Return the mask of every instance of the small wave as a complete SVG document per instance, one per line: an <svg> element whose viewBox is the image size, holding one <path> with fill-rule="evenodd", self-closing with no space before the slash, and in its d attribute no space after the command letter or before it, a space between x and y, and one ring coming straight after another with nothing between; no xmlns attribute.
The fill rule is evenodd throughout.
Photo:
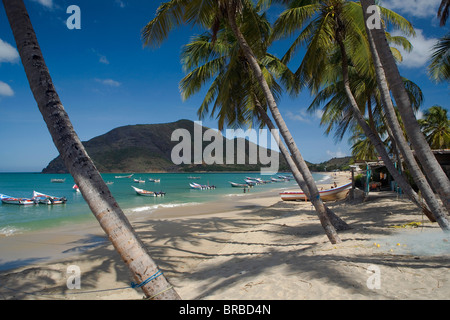
<svg viewBox="0 0 450 320"><path fill-rule="evenodd" d="M189 202L187 203L163 204L159 204L151 206L139 207L131 209L127 210L132 213L148 211L153 211L157 209L166 208L171 208L187 206L200 204L196 202Z"/></svg>
<svg viewBox="0 0 450 320"><path fill-rule="evenodd" d="M319 181L318 179L317 184L321 184L330 183L332 181L332 177L328 175L323 176Z"/></svg>
<svg viewBox="0 0 450 320"><path fill-rule="evenodd" d="M0 228L0 237L7 237L23 233L25 231L24 229L11 226L6 226L2 228Z"/></svg>

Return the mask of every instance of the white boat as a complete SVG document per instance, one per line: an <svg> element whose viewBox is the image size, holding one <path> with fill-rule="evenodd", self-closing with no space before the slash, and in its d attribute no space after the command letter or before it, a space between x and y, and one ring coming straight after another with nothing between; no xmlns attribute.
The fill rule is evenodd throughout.
<svg viewBox="0 0 450 320"><path fill-rule="evenodd" d="M160 179L157 179L149 178L149 181L152 182L159 183L160 181Z"/></svg>
<svg viewBox="0 0 450 320"><path fill-rule="evenodd" d="M189 184L192 189L204 190L209 189L214 189L217 187L215 186L206 185L202 185L195 183L191 183Z"/></svg>
<svg viewBox="0 0 450 320"><path fill-rule="evenodd" d="M67 201L68 200L64 197L56 197L33 191L33 198L31 199L35 200L36 203L40 203L49 205L60 204L65 204Z"/></svg>
<svg viewBox="0 0 450 320"><path fill-rule="evenodd" d="M134 179L134 182L139 183L145 183L145 180L139 179Z"/></svg>
<svg viewBox="0 0 450 320"><path fill-rule="evenodd" d="M36 204L34 200L33 199L23 198L17 198L2 194L0 194L0 198L2 202L6 204L23 205L32 205Z"/></svg>
<svg viewBox="0 0 450 320"><path fill-rule="evenodd" d="M118 179L123 178L130 178L135 174L130 174L132 175L122 176L116 176L114 177Z"/></svg>
<svg viewBox="0 0 450 320"><path fill-rule="evenodd" d="M260 184L260 183L254 180L244 179L246 180L244 180L247 185L254 186L258 184Z"/></svg>
<svg viewBox="0 0 450 320"><path fill-rule="evenodd" d="M144 196L155 197L160 196L164 196L165 194L165 192L157 192L149 191L134 187L133 185L132 187L136 192L139 195Z"/></svg>
<svg viewBox="0 0 450 320"><path fill-rule="evenodd" d="M252 186L246 183L245 184L241 183L236 183L229 181L229 183L230 183L232 187L239 187L243 188L241 187L246 188L250 187Z"/></svg>
<svg viewBox="0 0 450 320"><path fill-rule="evenodd" d="M325 190L319 190L320 197L323 201L327 201L338 200L344 199L348 194L349 190L352 186L351 182L344 185L329 189ZM307 201L309 200L305 194L301 191L286 191L280 193L280 196L283 201L291 201L302 200Z"/></svg>
<svg viewBox="0 0 450 320"><path fill-rule="evenodd" d="M189 176L188 179L201 179L201 177L197 176Z"/></svg>
<svg viewBox="0 0 450 320"><path fill-rule="evenodd" d="M64 183L66 179L51 179L51 182L54 183Z"/></svg>
<svg viewBox="0 0 450 320"><path fill-rule="evenodd" d="M287 180L285 179L281 179L271 178L271 181L274 182L284 182Z"/></svg>

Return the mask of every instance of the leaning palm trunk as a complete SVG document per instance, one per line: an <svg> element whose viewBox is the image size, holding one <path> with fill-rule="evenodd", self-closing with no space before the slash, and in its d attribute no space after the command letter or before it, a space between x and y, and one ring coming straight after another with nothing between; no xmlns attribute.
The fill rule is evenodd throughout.
<svg viewBox="0 0 450 320"><path fill-rule="evenodd" d="M283 157L286 161L295 179L299 186L308 198L311 199L309 188L305 182L301 173L295 164L287 149L283 143L278 139L278 146ZM348 230L350 228L346 222L339 217L330 209L324 204L328 217L330 221L337 231ZM259 103L257 103L258 111L267 126L270 130L275 130L276 128L266 112Z"/></svg>
<svg viewBox="0 0 450 320"><path fill-rule="evenodd" d="M416 161L411 149L408 144L398 121L394 107L392 103L383 68L374 44L372 36L366 26L369 43L375 68L377 80L387 120L389 126L392 131L392 138L394 138L396 145L400 151L413 178L416 184L422 193L422 195L432 212L440 227L444 230L450 230L450 223L446 216L446 212L428 183L422 171Z"/></svg>
<svg viewBox="0 0 450 320"><path fill-rule="evenodd" d="M274 119L298 169L299 169L304 178L305 182L308 186L310 194L310 199L316 210L320 221L325 232L331 243L340 243L341 241L334 227L327 216L325 207L320 198L320 195L314 180L293 139L279 111L271 91L266 81L256 58L251 48L246 41L238 27L236 21L236 3L233 1L229 1L227 8L228 22L239 43L240 47L243 51L245 56L248 61L253 72L266 97L267 103Z"/></svg>
<svg viewBox="0 0 450 320"><path fill-rule="evenodd" d="M413 112L409 98L400 75L394 58L387 42L384 27L376 28L369 31L372 35L376 51L377 51L393 96L396 102L397 107L402 118L406 132L417 157L426 175L434 189L439 195L445 207L450 209L450 181L441 167L433 153L422 132ZM369 6L375 6L375 0L361 0L363 13L366 13Z"/></svg>
<svg viewBox="0 0 450 320"><path fill-rule="evenodd" d="M33 94L55 144L67 167L81 191L84 198L110 240L121 257L128 266L134 278L139 284L147 297L155 299L179 299L178 295L159 271L157 266L148 254L143 244L133 230L131 225L114 199L76 134L53 85L51 77L45 62L25 6L22 0L3 0L4 5L24 68ZM144 280L151 279L152 276L156 277L145 285Z"/></svg>
<svg viewBox="0 0 450 320"><path fill-rule="evenodd" d="M342 73L345 91L348 99L353 111L355 118L365 134L370 140L382 159L386 167L394 179L408 196L417 206L423 210L424 214L428 217L430 221L434 221L434 215L422 204L417 195L401 174L398 172L390 158L380 138L377 133L373 132L369 125L365 121L359 109L356 101L350 87L347 57L345 46L339 32L336 35L336 40L339 46L341 52L342 66Z"/></svg>

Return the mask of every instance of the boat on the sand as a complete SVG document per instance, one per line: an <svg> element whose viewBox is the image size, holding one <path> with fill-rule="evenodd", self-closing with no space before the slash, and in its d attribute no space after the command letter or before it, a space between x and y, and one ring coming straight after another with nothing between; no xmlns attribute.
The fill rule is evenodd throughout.
<svg viewBox="0 0 450 320"><path fill-rule="evenodd" d="M349 190L352 186L351 182L341 186L337 186L337 187L319 191L320 197L323 201L327 201L340 200L345 198L348 194ZM280 193L280 196L283 201L295 201L299 200L308 201L308 197L305 195L303 191L285 191Z"/></svg>

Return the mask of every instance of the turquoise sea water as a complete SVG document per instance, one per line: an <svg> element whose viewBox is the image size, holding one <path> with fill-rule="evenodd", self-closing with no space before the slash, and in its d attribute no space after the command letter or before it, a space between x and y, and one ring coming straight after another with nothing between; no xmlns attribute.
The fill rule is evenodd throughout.
<svg viewBox="0 0 450 320"><path fill-rule="evenodd" d="M166 207L182 206L187 204L202 203L218 200L229 195L243 193L243 188L232 188L229 182L243 183L246 177L255 177L270 180L271 176L262 176L257 173L242 173L237 173L135 173L131 179L127 178L119 179L114 176L123 176L127 174L102 174L105 181L113 182L108 187L126 215L141 211L151 212L159 208ZM0 193L15 197L31 198L34 191L54 196L67 198L67 204L50 206L41 204L28 206L22 206L7 204L0 204L0 236L9 236L20 233L59 226L66 223L82 222L95 219L80 193L73 190L74 181L70 174L11 173L0 173ZM251 190L252 193L282 188L293 188L297 186L295 180L254 186ZM145 197L137 195L131 186L151 191L163 191L167 193L164 197ZM212 190L193 190L188 184L192 182L207 185L214 185L218 188ZM316 181L325 180L326 176L319 174L313 174ZM145 179L145 183L134 183L133 178ZM50 181L54 179L65 179L64 183L55 183ZM160 183L150 182L149 178L160 179ZM200 177L200 179L188 179L192 176Z"/></svg>

